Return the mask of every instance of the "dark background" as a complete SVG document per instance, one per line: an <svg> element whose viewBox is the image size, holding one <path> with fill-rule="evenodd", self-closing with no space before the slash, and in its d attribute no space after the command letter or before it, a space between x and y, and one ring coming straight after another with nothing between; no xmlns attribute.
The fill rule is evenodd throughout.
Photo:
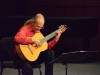
<svg viewBox="0 0 100 75"><path fill-rule="evenodd" d="M96 35L95 35L91 38L90 39L89 48L86 48L90 51L98 51L97 55L96 56L99 60L100 58L100 43L99 45L100 37L100 18L100 0L0 0L0 17L1 15L0 21L1 25L0 30L1 31L0 34L1 37L0 38L8 36L14 36L17 31L23 24L27 19L32 17L34 15L39 12L43 14L46 17L62 17L73 18L75 17L77 19L78 16L78 19L82 19L79 17L96 17L98 18L97 22L92 21L88 23L90 24L90 23L94 25L95 22L96 24L96 26L94 26L95 31ZM58 55L63 52L69 52L79 50L84 50L83 42L84 42L83 38L81 37L74 38L70 37L68 38L66 37L68 33L67 32L63 34L59 42L60 43L56 45L55 50L56 54L58 54ZM51 30L46 31L45 29L41 31L45 32L50 32L59 26L54 24ZM72 33L75 28L77 29L77 25L75 24L76 25L75 27L73 22L72 31ZM86 23L85 26L79 25L78 26L82 28L83 27L89 27ZM14 19L12 19L12 17L17 19L16 20L14 23ZM71 32L71 29L69 25L68 28ZM87 32L86 31L83 35L87 34ZM61 49L57 49L58 45L60 48ZM22 22L19 22L19 18L20 20ZM92 31L92 32L94 35L94 31ZM76 34L73 36L77 36ZM48 33L45 33L45 34L46 35ZM21 25L16 25L19 24ZM86 30L81 30L84 31ZM6 15L6 19L5 17ZM82 35L81 33L80 35ZM66 49L65 47L66 45ZM90 27L91 29L91 26ZM50 27L49 28L50 30Z"/></svg>

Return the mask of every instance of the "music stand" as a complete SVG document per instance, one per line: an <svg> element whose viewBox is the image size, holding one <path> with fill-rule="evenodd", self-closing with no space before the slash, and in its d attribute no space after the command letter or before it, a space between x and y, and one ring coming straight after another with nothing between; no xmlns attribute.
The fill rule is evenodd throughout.
<svg viewBox="0 0 100 75"><path fill-rule="evenodd" d="M94 55L94 54L98 52L99 51L77 51L73 52L63 53L61 55L49 63L49 64L52 63L63 63L61 64L65 65L65 67L66 75L67 75L67 71L68 67L67 68L67 63L71 63L80 61L85 60L89 58Z"/></svg>

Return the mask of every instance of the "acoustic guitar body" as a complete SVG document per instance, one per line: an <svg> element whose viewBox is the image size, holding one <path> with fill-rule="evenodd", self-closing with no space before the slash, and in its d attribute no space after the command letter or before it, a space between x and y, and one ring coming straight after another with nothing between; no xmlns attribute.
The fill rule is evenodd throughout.
<svg viewBox="0 0 100 75"><path fill-rule="evenodd" d="M46 42L42 43L42 46L38 48L35 47L35 44L30 44L26 45L20 44L15 46L16 48L16 50L19 56L22 60L33 62L33 61L37 60L37 59L39 56L40 52L44 51L48 48L48 44L49 43ZM40 40L45 37L40 33L36 33L32 38L38 39Z"/></svg>

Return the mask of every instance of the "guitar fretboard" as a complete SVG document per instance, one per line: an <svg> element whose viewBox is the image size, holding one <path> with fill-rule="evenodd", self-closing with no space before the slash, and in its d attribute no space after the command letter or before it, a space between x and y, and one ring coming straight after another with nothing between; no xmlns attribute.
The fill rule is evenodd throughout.
<svg viewBox="0 0 100 75"><path fill-rule="evenodd" d="M42 44L43 43L47 41L57 35L56 32L58 30L55 31L50 34L46 36L42 39L40 40Z"/></svg>

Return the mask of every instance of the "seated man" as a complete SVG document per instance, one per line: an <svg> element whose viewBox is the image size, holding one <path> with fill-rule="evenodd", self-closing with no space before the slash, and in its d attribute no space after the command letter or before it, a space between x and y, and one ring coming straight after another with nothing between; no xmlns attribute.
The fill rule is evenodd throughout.
<svg viewBox="0 0 100 75"><path fill-rule="evenodd" d="M33 75L33 70L32 66L41 64L41 63L45 62L45 75L53 75L53 64L47 64L51 61L54 60L55 56L55 54L53 50L52 49L58 41L61 35L62 31L60 30L56 31L57 34L54 38L54 39L48 42L47 41L48 47L48 49L44 51L40 52L39 57L38 56L37 60L33 61L34 62L26 61L22 60L19 56L17 51L15 47L15 54L14 65L19 66L21 67L22 71L22 75ZM39 31L44 27L44 23L45 21L44 17L41 13L37 13L39 14L36 14L33 18L26 21L25 23L19 30L15 36L14 39L16 45L21 44L26 44L24 45L29 44L35 44L37 48L38 48L42 46L42 42L41 44L40 40L33 38L34 35L38 33L39 33L43 34Z"/></svg>

